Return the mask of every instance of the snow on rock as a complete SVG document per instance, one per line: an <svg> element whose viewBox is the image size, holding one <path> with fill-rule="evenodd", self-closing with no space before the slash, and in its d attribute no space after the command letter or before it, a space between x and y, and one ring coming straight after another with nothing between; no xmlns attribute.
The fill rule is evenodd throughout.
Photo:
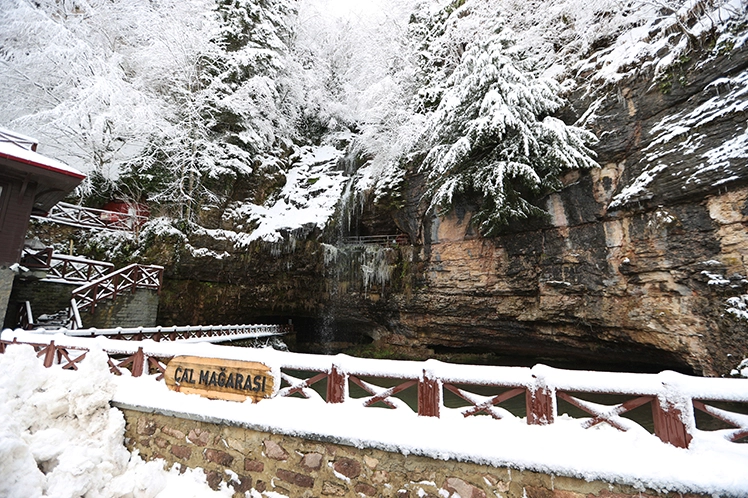
<svg viewBox="0 0 748 498"><path fill-rule="evenodd" d="M238 228L242 228L242 220L246 220L247 227L252 226L256 227L249 234L221 230L211 230L205 232L216 237L227 237L239 245L245 245L254 240L264 240L270 242L279 242L283 240L282 231L289 232L306 227L324 228L330 218L341 195L346 179L341 171L337 170L337 164L343 153L331 145L325 145L318 147L306 147L300 152L297 164L289 170L286 176L286 183L280 193L271 201L262 206L249 203L238 204L226 211L224 217L239 223Z"/></svg>
<svg viewBox="0 0 748 498"><path fill-rule="evenodd" d="M0 356L0 446L0 496L33 498L44 496L64 498L85 497L160 497L232 496L226 492L213 492L207 485L201 472L190 472L180 477L176 471L164 472L163 461L144 462L137 454L130 454L124 445L125 420L121 411L110 407L109 403L117 389L114 378L109 372L106 355L102 351L92 350L76 372L64 370L57 366L46 369L29 346L13 346Z"/></svg>

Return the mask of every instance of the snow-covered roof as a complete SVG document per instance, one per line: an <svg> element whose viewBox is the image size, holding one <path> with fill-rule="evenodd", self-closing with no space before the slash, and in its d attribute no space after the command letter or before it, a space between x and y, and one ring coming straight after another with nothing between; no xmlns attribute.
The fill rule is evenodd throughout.
<svg viewBox="0 0 748 498"><path fill-rule="evenodd" d="M80 179L84 179L85 175L76 169L54 159L42 155L34 151L37 143L35 139L0 128L0 158L3 158L37 167L54 172Z"/></svg>

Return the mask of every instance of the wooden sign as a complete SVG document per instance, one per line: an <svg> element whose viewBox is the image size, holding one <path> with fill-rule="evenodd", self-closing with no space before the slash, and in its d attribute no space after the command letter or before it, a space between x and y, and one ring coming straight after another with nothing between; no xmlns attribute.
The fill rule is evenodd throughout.
<svg viewBox="0 0 748 498"><path fill-rule="evenodd" d="M198 394L213 399L219 399L237 401L243 401L249 398L256 402L273 394L275 380L270 367L258 362L254 362L190 356L178 356L170 360L165 372L165 380L168 387L175 391L190 394Z"/></svg>

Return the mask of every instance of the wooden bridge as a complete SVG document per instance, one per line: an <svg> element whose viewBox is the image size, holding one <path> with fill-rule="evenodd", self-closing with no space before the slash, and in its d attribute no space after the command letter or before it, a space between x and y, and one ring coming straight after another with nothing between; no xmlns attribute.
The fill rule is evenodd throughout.
<svg viewBox="0 0 748 498"><path fill-rule="evenodd" d="M445 407L459 408L465 418L485 413L500 423L502 419L524 418L529 425L550 425L557 420L560 405L564 403L575 409L582 428L590 428L605 423L621 431L628 431L640 424L627 417L632 410L649 406L651 424L644 424L662 441L681 448L688 448L695 430L700 428L704 417L721 424L716 431L727 440L736 442L748 437L748 415L718 405L726 403L748 409L748 381L740 379L696 378L669 372L654 374L638 374L561 370L539 365L534 368L456 365L436 361L414 362L351 358L343 355L327 356L274 352L273 359L280 362L281 386L278 397L320 398L331 404L354 403L367 407L384 406L399 410L412 410L423 417L440 417ZM98 340L94 346L108 352L111 372L120 375L125 368L135 377L151 374L161 381L170 359L180 354L174 343ZM58 364L64 369L76 369L92 345L89 338L56 336L52 337L20 331L5 330L0 337L0 354L14 344L30 344L47 367ZM407 390L415 391L416 404L412 407L397 396ZM618 398L613 402L601 402L600 398ZM522 400L510 407L510 401Z"/></svg>
<svg viewBox="0 0 748 498"><path fill-rule="evenodd" d="M44 270L48 274L42 279L46 281L67 283L90 282L106 275L114 270L114 265L110 263L56 253L50 246L39 250L24 248L22 254L21 265L28 268Z"/></svg>

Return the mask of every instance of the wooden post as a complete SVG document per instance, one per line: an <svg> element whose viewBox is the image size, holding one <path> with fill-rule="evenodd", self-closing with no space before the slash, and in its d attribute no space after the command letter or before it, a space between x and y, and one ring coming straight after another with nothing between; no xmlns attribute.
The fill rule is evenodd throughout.
<svg viewBox="0 0 748 498"><path fill-rule="evenodd" d="M417 396L418 402L418 416L440 417L440 409L442 402L442 385L439 379L431 377L426 370L423 370L423 374L418 383L418 392Z"/></svg>
<svg viewBox="0 0 748 498"><path fill-rule="evenodd" d="M526 403L527 425L546 425L554 423L555 417L555 392L552 388L546 387L535 388L529 387L526 390Z"/></svg>
<svg viewBox="0 0 748 498"><path fill-rule="evenodd" d="M347 375L338 366L333 364L327 376L327 382L326 399L327 403L343 403L347 396Z"/></svg>
<svg viewBox="0 0 748 498"><path fill-rule="evenodd" d="M142 347L139 347L137 352L133 356L132 369L132 373L133 377L140 377L144 372L145 360L144 362L145 356Z"/></svg>
<svg viewBox="0 0 748 498"><path fill-rule="evenodd" d="M692 437L686 425L683 420L683 414L679 409L670 404L664 404L660 402L659 397L655 397L652 402L652 410L655 434L664 442L680 448L688 448Z"/></svg>
<svg viewBox="0 0 748 498"><path fill-rule="evenodd" d="M44 349L45 355L44 362L44 366L48 368L52 366L54 362L56 347L54 341L50 341L49 345Z"/></svg>

